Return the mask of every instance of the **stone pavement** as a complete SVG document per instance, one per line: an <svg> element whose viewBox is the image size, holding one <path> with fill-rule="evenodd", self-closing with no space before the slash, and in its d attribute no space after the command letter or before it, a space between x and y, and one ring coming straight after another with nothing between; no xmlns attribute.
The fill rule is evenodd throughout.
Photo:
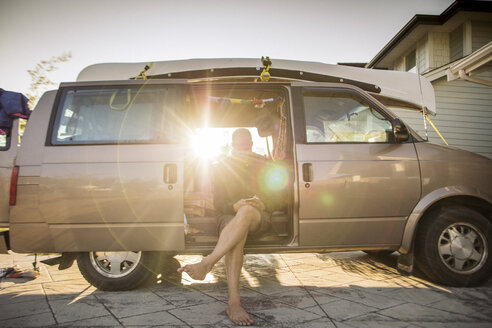
<svg viewBox="0 0 492 328"><path fill-rule="evenodd" d="M480 327L492 327L492 280L483 286L475 288L451 288L431 283L418 276L403 276L395 270L397 253L375 260L361 252L309 254L246 255L242 278L241 291L246 309L250 312L258 327L336 327L343 328L366 327ZM78 271L76 264L68 270L58 271L57 266L51 267L41 264L41 276L32 280L22 278L12 279L3 278L0 282L0 327L49 326L99 326L130 327L134 326L187 327L233 327L225 312L227 292L223 261L219 263L204 281L194 281L185 274L151 282L137 290L121 292L108 292L98 291L84 280ZM17 264L22 269L30 269L33 255L0 254L0 268ZM200 256L176 256L181 264L199 261Z"/></svg>

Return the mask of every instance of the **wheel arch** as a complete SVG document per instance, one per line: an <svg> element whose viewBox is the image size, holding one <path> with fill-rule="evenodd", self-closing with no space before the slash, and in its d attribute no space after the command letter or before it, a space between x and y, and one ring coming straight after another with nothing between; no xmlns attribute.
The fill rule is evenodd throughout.
<svg viewBox="0 0 492 328"><path fill-rule="evenodd" d="M411 252L413 248L413 243L420 224L426 220L426 214L448 205L459 205L474 209L479 212L492 222L492 197L474 188L461 186L454 186L452 187L444 187L433 191L422 198L414 208L407 221L404 231L401 245L398 251L402 254L407 254Z"/></svg>

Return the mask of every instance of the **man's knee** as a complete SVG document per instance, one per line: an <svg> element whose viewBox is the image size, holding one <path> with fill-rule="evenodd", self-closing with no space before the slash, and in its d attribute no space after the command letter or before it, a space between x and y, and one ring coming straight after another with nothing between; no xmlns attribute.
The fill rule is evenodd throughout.
<svg viewBox="0 0 492 328"><path fill-rule="evenodd" d="M239 218L242 220L245 220L251 223L258 223L261 219L261 215L259 210L253 206L249 205L245 205L240 208L237 213Z"/></svg>

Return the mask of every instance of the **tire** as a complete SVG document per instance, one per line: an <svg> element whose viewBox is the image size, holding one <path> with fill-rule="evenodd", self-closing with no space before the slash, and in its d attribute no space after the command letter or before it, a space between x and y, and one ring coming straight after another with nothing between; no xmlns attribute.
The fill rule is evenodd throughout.
<svg viewBox="0 0 492 328"><path fill-rule="evenodd" d="M492 268L492 225L490 221L478 212L469 208L459 207L447 207L429 214L418 230L415 246L416 263L420 270L432 280L449 286L477 286L491 278Z"/></svg>
<svg viewBox="0 0 492 328"><path fill-rule="evenodd" d="M153 266L155 262L155 254L151 252L89 252L87 253L80 253L77 258L77 263L80 271L84 278L92 285L101 290L110 291L130 290L136 288L149 278L153 270Z"/></svg>

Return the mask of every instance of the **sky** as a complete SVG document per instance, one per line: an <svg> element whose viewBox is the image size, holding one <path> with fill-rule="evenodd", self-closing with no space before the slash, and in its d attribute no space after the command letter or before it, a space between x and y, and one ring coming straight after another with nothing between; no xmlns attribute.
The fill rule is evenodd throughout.
<svg viewBox="0 0 492 328"><path fill-rule="evenodd" d="M48 76L55 83L75 81L79 72L85 67L96 63L111 62L143 62L197 58L260 58L267 55L271 58L313 61L335 64L339 62L369 62L415 14L439 14L452 4L453 0L296 0L259 0L237 1L207 0L201 1L171 0L0 0L0 89L27 93L31 80L26 70L33 69L40 61L69 52L73 57L66 63L60 64L59 69Z"/></svg>

